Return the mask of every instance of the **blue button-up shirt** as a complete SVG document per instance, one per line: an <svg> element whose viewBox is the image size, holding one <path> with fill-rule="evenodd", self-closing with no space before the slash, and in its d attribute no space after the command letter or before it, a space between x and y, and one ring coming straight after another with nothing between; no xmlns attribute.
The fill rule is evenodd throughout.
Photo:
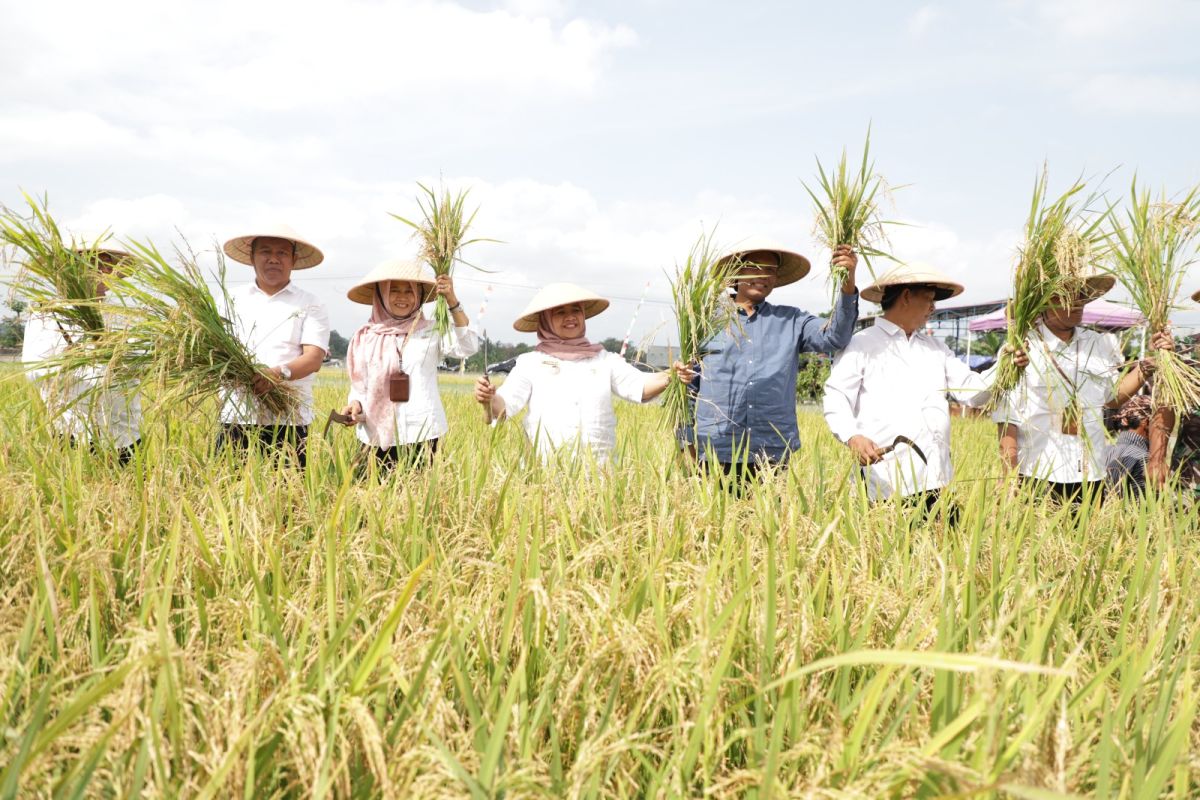
<svg viewBox="0 0 1200 800"><path fill-rule="evenodd" d="M800 444L796 411L796 389L800 352L838 352L849 343L858 314L857 293L849 295L840 292L827 328L826 321L799 309L762 302L751 316L739 309L740 330L725 330L712 341L701 363L701 376L696 406L696 439L700 456L726 463L754 456L783 463Z"/></svg>

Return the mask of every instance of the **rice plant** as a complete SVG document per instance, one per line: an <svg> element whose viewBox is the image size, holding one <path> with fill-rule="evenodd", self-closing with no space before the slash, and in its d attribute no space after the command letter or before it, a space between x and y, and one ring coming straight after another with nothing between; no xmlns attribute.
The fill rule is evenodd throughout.
<svg viewBox="0 0 1200 800"><path fill-rule="evenodd" d="M1200 792L1200 596L1194 590L1200 558L1197 507L1154 492L1138 503L1116 496L1074 512L997 481L995 428L983 419L955 419L952 433L958 476L944 494L961 503L964 523L955 530L894 502L869 504L853 482L857 466L815 413L798 415L803 446L788 469L736 499L713 481L670 468L675 452L655 404L618 406L619 460L604 474L528 465L518 426L483 427L467 379L440 377L450 427L433 466L377 484L353 480L354 437L311 437L305 475L252 452L244 465L208 452L216 400L147 428L145 449L133 469L121 470L83 450L59 447L38 421L34 391L12 368L1 364L0 405L9 410L0 437L0 791L4 797L674 797L743 798L818 797L1189 798ZM330 407L346 397L346 374L324 369L317 375L316 403Z"/></svg>
<svg viewBox="0 0 1200 800"><path fill-rule="evenodd" d="M394 214L390 216L413 228L421 246L420 255L437 276L450 275L456 263L462 263L481 271L488 271L462 260L462 249L471 244L496 240L481 238L466 239L466 235L479 209L466 213L466 201L469 190L462 190L454 194L444 187L437 191L418 182L421 194L416 198L422 219L416 221ZM435 330L441 335L448 333L452 323L446 300L439 295L436 301L434 313Z"/></svg>
<svg viewBox="0 0 1200 800"><path fill-rule="evenodd" d="M683 264L678 266L674 275L668 275L677 325L680 361L686 364L697 364L703 359L712 340L719 334L737 324L737 309L729 293L730 287L742 269L742 262L735 258L721 259L713 240L714 232L701 235L692 246ZM695 394L691 387L673 379L664 392L663 401L666 424L676 431L693 430L695 425Z"/></svg>
<svg viewBox="0 0 1200 800"><path fill-rule="evenodd" d="M993 407L1000 403L1020 380L1023 370L1015 362L1014 351L1027 349L1026 339L1051 304L1075 302L1106 256L1107 236L1103 229L1109 211L1096 211L1098 195L1086 193L1086 182L1081 179L1074 182L1063 194L1052 200L1048 197L1048 171L1044 166L1035 181L1032 200L1014 270L1012 296L1006 307L1007 326L1005 346L999 356L991 403Z"/></svg>
<svg viewBox="0 0 1200 800"><path fill-rule="evenodd" d="M1170 312L1176 309L1179 296L1190 267L1198 261L1197 238L1200 233L1200 187L1195 187L1177 199L1168 198L1164 192L1156 202L1147 189L1139 190L1135 177L1123 221L1113 225L1111 259L1112 270L1130 294L1132 301L1146 318L1149 332L1157 333L1168 329ZM1200 407L1200 366L1183 354L1172 351L1155 351L1154 356L1156 366L1152 393L1155 404L1188 413Z"/></svg>
<svg viewBox="0 0 1200 800"><path fill-rule="evenodd" d="M193 407L210 398L234 392L255 402L272 415L286 417L296 411L298 399L294 388L287 382L274 382L264 394L255 397L253 387L258 376L270 377L245 344L238 338L236 324L228 316L232 307L225 285L224 254L216 250L219 299L210 290L194 253L186 249L177 250L176 267L150 242L130 241L127 246L137 259L132 269L113 286L122 299L130 322L97 338L86 351L70 352L59 360L58 369L71 370L104 363L109 382L134 383L157 388L158 405L173 408Z"/></svg>
<svg viewBox="0 0 1200 800"><path fill-rule="evenodd" d="M826 171L820 160L816 159L818 174L815 188L803 183L814 205L814 233L818 242L831 250L842 245L850 245L863 259L873 279L872 258L896 259L883 248L889 247L886 226L900 224L883 218L880 205L889 192L888 184L875 170L870 154L870 133L868 129L861 160L855 170L849 163L845 149L835 169ZM829 278L835 299L848 276L847 269L831 265Z"/></svg>
<svg viewBox="0 0 1200 800"><path fill-rule="evenodd" d="M0 210L0 241L16 251L21 270L14 283L14 290L36 312L50 315L57 323L68 343L75 344L104 330L105 324L98 298L97 284L102 279L97 250L104 246L104 237L95 242L75 242L66 237L50 212L47 198L36 199L24 193L28 215L6 207Z"/></svg>

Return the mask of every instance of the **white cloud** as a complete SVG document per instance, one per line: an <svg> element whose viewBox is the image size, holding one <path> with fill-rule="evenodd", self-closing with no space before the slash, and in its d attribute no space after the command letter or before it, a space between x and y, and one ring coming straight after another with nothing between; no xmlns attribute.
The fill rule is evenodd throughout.
<svg viewBox="0 0 1200 800"><path fill-rule="evenodd" d="M342 3L272 0L247 4L230 0L185 4L157 4L142 0L118 0L103 5L77 3L65 21L58 4L25 4L6 18L6 46L0 88L7 96L28 102L74 100L87 108L109 104L136 118L143 97L168 95L200 117L232 116L244 111L295 111L365 100L395 102L407 98L445 98L445 92L493 93L588 92L598 82L607 54L637 42L631 28L575 18L559 24L548 17L507 10L477 11L443 0L412 0L383 3L354 0ZM417 123L423 108L412 107Z"/></svg>
<svg viewBox="0 0 1200 800"><path fill-rule="evenodd" d="M928 4L921 7L913 14L909 18L907 22L907 29L909 34L914 37L919 37L925 34L936 20L941 16L941 11L936 5Z"/></svg>
<svg viewBox="0 0 1200 800"><path fill-rule="evenodd" d="M1079 109L1124 114L1181 114L1196 115L1200 110L1200 80L1160 75L1108 74L1094 75L1086 78L1073 91L1072 101Z"/></svg>
<svg viewBox="0 0 1200 800"><path fill-rule="evenodd" d="M1181 29L1200 20L1200 7L1190 0L1141 0L1135 3L1128 0L1017 0L1011 4L1021 8L1031 8L1036 18L1053 31L1072 39L1087 40L1115 38L1129 40L1134 36L1165 28Z"/></svg>

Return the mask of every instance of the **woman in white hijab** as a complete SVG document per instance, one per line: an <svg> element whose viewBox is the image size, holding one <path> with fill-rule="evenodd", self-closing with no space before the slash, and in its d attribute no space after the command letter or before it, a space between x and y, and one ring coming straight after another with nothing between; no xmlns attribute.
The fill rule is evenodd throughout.
<svg viewBox="0 0 1200 800"><path fill-rule="evenodd" d="M525 431L544 459L563 451L587 451L600 465L610 460L616 445L616 420L611 399L614 395L632 402L649 402L665 390L673 372L645 373L586 337L586 320L606 310L610 301L571 283L553 283L540 290L514 324L515 330L528 333L536 332L539 342L534 351L518 356L514 368L499 390L485 376L479 379L475 388L475 399L484 405L490 419L502 419L528 409L524 422Z"/></svg>
<svg viewBox="0 0 1200 800"><path fill-rule="evenodd" d="M351 337L346 360L351 386L347 404L341 411L357 429L357 436L383 473L402 463L415 466L431 462L440 437L449 429L438 389L437 368L444 356L466 358L478 351L478 341L457 298L450 275L434 277L429 269L415 261L391 260L379 265L347 293L350 300L373 307L370 320ZM440 339L421 310L422 304L439 295L447 299L454 326Z"/></svg>

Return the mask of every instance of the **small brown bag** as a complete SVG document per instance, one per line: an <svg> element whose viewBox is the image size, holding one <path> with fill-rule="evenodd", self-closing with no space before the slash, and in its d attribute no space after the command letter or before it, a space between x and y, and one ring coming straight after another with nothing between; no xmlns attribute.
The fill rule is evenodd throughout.
<svg viewBox="0 0 1200 800"><path fill-rule="evenodd" d="M389 399L393 402L408 402L410 393L409 376L402 368L390 377L389 382Z"/></svg>

